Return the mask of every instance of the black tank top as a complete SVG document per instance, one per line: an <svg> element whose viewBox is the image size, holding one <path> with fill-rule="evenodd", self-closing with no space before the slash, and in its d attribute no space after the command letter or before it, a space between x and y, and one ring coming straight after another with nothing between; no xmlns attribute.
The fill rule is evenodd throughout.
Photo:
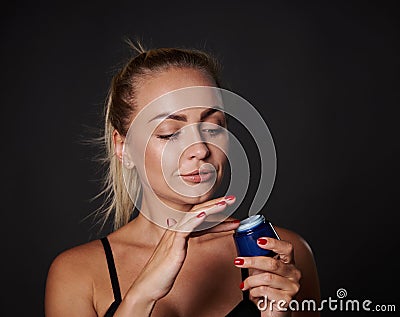
<svg viewBox="0 0 400 317"><path fill-rule="evenodd" d="M122 299L119 283L111 247L107 238L108 237L103 237L101 240L105 251L108 267L111 282L114 296L114 302L110 306L104 316L105 317L112 317L120 304ZM255 304L249 300L248 291L244 291L243 299L240 303L236 305L232 311L228 313L225 317L259 317L260 313ZM242 279L243 280L248 277L248 269L241 269Z"/></svg>

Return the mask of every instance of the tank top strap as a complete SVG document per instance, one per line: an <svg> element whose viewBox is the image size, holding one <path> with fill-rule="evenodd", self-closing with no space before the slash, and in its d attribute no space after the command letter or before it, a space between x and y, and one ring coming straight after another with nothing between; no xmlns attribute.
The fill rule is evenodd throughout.
<svg viewBox="0 0 400 317"><path fill-rule="evenodd" d="M116 269L114 259L109 241L108 241L107 237L102 237L101 240L105 253L107 261L109 273L113 291L115 301L117 302L121 302L122 300L121 292Z"/></svg>

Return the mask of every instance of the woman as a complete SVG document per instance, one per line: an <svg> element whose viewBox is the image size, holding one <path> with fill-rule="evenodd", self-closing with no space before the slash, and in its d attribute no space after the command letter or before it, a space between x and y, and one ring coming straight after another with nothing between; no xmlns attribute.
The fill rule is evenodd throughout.
<svg viewBox="0 0 400 317"><path fill-rule="evenodd" d="M184 195L170 188L163 174L163 153L167 143L191 133L179 135L184 128L195 132L191 127L202 124L225 127L225 118L222 111L210 111L206 108L184 108L167 117L162 109L152 110L159 120L148 137L138 129L134 134L134 152L144 152L143 160L124 159L127 135L133 121L153 101L167 93L188 87L219 87L217 64L210 56L197 50L167 49L143 50L140 46L138 55L129 60L112 81L107 104L105 137L109 158L108 188L113 196L106 216L115 211L115 231L101 240L96 240L63 252L53 262L48 273L45 301L46 317L72 316L240 316L306 316L308 312L292 312L278 309L277 302L282 299L288 304L292 298L319 300L318 277L312 253L306 242L294 232L281 228L276 228L281 240L262 238L258 240L259 247L273 250L277 257L238 257L232 235L240 221L229 218L210 229L197 230L209 219L225 210L235 203L235 195L211 199L222 179L226 157L223 151L212 143L197 141L184 148L176 163L179 171L177 177L187 185L204 184L200 171L202 165L212 166L215 180L208 190L192 196ZM163 215L161 205L185 213L185 218L167 217L164 225L152 220L151 215ZM132 189L125 186L123 178L123 164L138 177ZM139 215L129 222L137 195L141 189L142 198ZM267 298L271 306L266 310L259 310L256 305L261 298ZM152 120L138 120L139 124L146 124ZM205 133L214 134L213 129L203 129Z"/></svg>

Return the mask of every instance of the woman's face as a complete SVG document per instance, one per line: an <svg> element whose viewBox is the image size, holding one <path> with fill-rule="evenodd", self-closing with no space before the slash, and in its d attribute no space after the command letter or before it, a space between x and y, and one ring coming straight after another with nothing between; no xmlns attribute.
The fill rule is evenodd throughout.
<svg viewBox="0 0 400 317"><path fill-rule="evenodd" d="M196 204L209 200L221 181L223 174L223 168L226 162L226 154L228 143L228 136L225 128L226 124L223 112L209 106L212 97L206 89L201 90L194 89L194 93L184 96L172 91L193 86L206 86L215 87L215 82L198 70L172 68L146 79L140 85L137 91L137 111L126 140L129 144L129 153L138 171L143 186L144 196L153 193L164 203L173 208L182 209L178 206ZM189 104L193 104L193 99L199 102L194 106L183 106Z"/></svg>

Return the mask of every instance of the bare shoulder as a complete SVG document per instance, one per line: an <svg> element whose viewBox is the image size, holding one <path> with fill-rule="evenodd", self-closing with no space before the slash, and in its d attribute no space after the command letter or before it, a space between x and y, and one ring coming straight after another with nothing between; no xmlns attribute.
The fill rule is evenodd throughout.
<svg viewBox="0 0 400 317"><path fill-rule="evenodd" d="M75 315L70 311L76 309L80 312L85 312L86 316L95 315L93 308L93 285L95 276L99 266L100 257L105 255L100 241L96 240L72 248L62 252L52 261L47 275L45 301L46 316L63 316L68 311ZM75 304L71 308L71 303Z"/></svg>
<svg viewBox="0 0 400 317"><path fill-rule="evenodd" d="M301 282L301 286L300 291L297 297L299 299L314 299L319 302L320 298L320 291L319 280L316 263L315 261L313 252L309 243L301 236L297 233L293 231L284 228L276 227L275 228L281 240L288 241L293 245L295 265L300 270L302 275Z"/></svg>
<svg viewBox="0 0 400 317"><path fill-rule="evenodd" d="M309 244L302 236L295 232L291 230L285 228L279 227L275 227L276 230L281 240L291 242L294 248L295 252L302 254L306 256L307 255L312 256L313 254L311 247Z"/></svg>
<svg viewBox="0 0 400 317"><path fill-rule="evenodd" d="M288 229L283 228L279 227L275 227L276 230L281 240L290 242L293 245L295 262L300 269L304 270L308 270L316 266L314 258L313 252L310 245L302 236L295 232Z"/></svg>
<svg viewBox="0 0 400 317"><path fill-rule="evenodd" d="M91 272L93 272L93 268L96 266L97 260L104 253L103 249L99 240L95 240L90 242L71 248L57 255L51 264L49 271L49 275L53 274L62 275L60 276L67 274L72 276L77 275L84 279Z"/></svg>

